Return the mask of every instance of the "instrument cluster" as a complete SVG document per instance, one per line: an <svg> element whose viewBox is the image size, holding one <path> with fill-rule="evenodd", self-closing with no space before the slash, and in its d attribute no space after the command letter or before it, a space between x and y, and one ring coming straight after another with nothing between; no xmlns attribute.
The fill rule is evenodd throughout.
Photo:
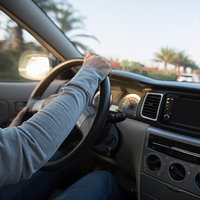
<svg viewBox="0 0 200 200"><path fill-rule="evenodd" d="M141 97L138 95L134 93L130 93L132 94L120 95L120 98L112 94L111 93L110 100L110 106L109 110L115 112L121 112L126 114L127 115L134 117L136 117L136 115L140 100L141 100ZM100 97L100 91L98 91L94 96L92 103L93 105L98 106Z"/></svg>
<svg viewBox="0 0 200 200"><path fill-rule="evenodd" d="M119 105L119 111L120 111L126 114L130 115L134 117L136 117L136 115L139 103L141 98L136 94L130 94L126 95L120 102Z"/></svg>

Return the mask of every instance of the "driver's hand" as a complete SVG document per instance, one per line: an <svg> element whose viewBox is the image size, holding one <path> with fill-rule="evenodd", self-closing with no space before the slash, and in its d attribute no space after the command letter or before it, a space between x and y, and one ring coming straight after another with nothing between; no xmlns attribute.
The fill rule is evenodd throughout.
<svg viewBox="0 0 200 200"><path fill-rule="evenodd" d="M13 120L9 126L9 127L16 126L17 126L21 125L25 114L27 113L28 109L27 107L24 107Z"/></svg>
<svg viewBox="0 0 200 200"><path fill-rule="evenodd" d="M85 65L93 67L99 70L105 74L106 77L108 75L111 74L112 70L111 69L111 65L103 58L98 56L92 55L90 54L92 53L87 53L84 59L83 65L81 66L87 66Z"/></svg>

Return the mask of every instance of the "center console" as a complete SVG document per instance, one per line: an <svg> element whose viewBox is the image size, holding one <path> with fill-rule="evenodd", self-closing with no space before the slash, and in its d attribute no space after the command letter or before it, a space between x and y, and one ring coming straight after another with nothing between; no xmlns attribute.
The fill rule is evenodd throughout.
<svg viewBox="0 0 200 200"><path fill-rule="evenodd" d="M157 128L153 127L148 127L143 150L140 179L141 179L140 191L141 189L141 200L151 200L155 199L166 200L178 200L176 199L187 200L200 199L200 139ZM170 115L167 123L175 122ZM186 99L178 99L178 105ZM192 124L193 127L198 128L196 124Z"/></svg>

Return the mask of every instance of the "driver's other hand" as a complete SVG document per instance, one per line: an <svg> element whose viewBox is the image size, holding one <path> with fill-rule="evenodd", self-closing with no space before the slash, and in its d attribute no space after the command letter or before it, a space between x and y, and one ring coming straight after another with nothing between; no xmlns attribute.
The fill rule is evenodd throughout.
<svg viewBox="0 0 200 200"><path fill-rule="evenodd" d="M9 126L9 127L16 126L17 126L21 125L25 114L27 113L28 109L27 107L24 107L13 120Z"/></svg>
<svg viewBox="0 0 200 200"><path fill-rule="evenodd" d="M92 55L89 53L87 53L84 59L83 65L81 66L91 66L99 70L105 74L106 77L107 75L111 74L111 65L103 58L98 56Z"/></svg>

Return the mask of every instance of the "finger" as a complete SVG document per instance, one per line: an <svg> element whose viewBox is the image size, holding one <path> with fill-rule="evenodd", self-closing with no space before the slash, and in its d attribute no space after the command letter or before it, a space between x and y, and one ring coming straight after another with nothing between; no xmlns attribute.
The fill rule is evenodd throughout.
<svg viewBox="0 0 200 200"><path fill-rule="evenodd" d="M85 55L84 60L84 61L88 59L88 58L92 56L92 54L93 53L89 52Z"/></svg>
<svg viewBox="0 0 200 200"><path fill-rule="evenodd" d="M24 107L18 114L16 118L20 119L19 120L23 119L24 115L27 113L28 109L27 107Z"/></svg>
<svg viewBox="0 0 200 200"><path fill-rule="evenodd" d="M24 115L27 113L28 109L27 107L24 107L13 120L11 124L10 123L9 127L16 126L17 126L21 125Z"/></svg>
<svg viewBox="0 0 200 200"><path fill-rule="evenodd" d="M29 110L27 109L29 108L25 107L18 113L21 115L27 114L25 113Z"/></svg>
<svg viewBox="0 0 200 200"><path fill-rule="evenodd" d="M107 64L111 66L107 59L103 58L102 56L101 59L105 61Z"/></svg>

